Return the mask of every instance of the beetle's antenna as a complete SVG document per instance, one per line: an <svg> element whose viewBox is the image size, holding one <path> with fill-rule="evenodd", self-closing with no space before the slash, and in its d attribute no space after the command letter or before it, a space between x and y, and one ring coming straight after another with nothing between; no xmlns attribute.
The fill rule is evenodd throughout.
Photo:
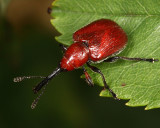
<svg viewBox="0 0 160 128"><path fill-rule="evenodd" d="M31 105L31 107L33 110L36 106L40 98L44 92L47 84L48 84L49 79L50 80L64 70L62 69L58 67L58 68L55 69L49 76L45 77L45 79L40 82L33 90L35 94L43 87L44 87L42 91L39 95L33 102Z"/></svg>
<svg viewBox="0 0 160 128"><path fill-rule="evenodd" d="M35 94L43 87L44 87L40 94L39 95L33 102L31 105L31 107L33 110L36 106L40 98L44 92L47 84L48 84L49 80L50 80L61 72L66 70L59 67L57 67L51 74L46 77L42 76L30 76L16 77L12 80L15 82L20 82L26 79L37 78L44 78L33 90L33 91Z"/></svg>
<svg viewBox="0 0 160 128"><path fill-rule="evenodd" d="M35 108L40 98L43 94L46 88L46 85L48 84L44 85L44 87L42 91L34 101L32 102L31 107L33 110Z"/></svg>
<svg viewBox="0 0 160 128"><path fill-rule="evenodd" d="M26 79L37 78L47 78L43 76L23 76L21 77L16 77L12 80L15 82L20 82Z"/></svg>

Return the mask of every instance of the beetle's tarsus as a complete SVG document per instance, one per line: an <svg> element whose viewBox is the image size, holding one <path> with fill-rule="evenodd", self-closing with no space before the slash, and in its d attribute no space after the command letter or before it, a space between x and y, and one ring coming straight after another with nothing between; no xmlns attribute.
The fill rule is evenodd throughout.
<svg viewBox="0 0 160 128"><path fill-rule="evenodd" d="M160 60L152 58L152 63L157 62Z"/></svg>

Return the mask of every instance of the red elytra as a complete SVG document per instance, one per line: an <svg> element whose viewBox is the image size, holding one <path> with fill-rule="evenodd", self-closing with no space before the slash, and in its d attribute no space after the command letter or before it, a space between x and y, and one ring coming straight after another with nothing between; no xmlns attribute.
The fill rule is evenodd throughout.
<svg viewBox="0 0 160 128"><path fill-rule="evenodd" d="M108 19L101 19L91 23L80 29L73 34L73 44L71 45L67 48L66 47L62 45L63 49L65 52L63 57L59 65L51 74L46 77L38 76L30 76L18 77L14 78L14 82L19 82L25 79L33 78L37 77L44 78L33 90L36 94L42 87L47 85L49 81L50 80L61 72L65 71L69 71L82 67L83 69L84 75L85 73L87 83L91 86L93 86L93 82L90 76L84 66L85 63L92 71L93 71L100 74L102 78L104 85L104 89L108 89L109 91L115 99L118 99L115 93L111 90L107 84L104 76L100 69L94 66L91 66L90 63L95 62L113 62L119 59L129 60L140 61L146 61L151 62L158 61L158 59L150 58L149 59L143 58L130 58L126 57L112 56L119 53L123 50L127 42L127 35L119 25L113 21ZM32 110L36 105L39 99L43 92L43 90L40 95L34 101L31 106Z"/></svg>

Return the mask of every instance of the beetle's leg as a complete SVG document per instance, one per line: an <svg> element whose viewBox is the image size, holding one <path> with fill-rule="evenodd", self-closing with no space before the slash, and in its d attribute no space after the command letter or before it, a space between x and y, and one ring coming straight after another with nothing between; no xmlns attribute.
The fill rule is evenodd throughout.
<svg viewBox="0 0 160 128"><path fill-rule="evenodd" d="M124 57L117 56L109 58L103 61L106 62L114 62L120 59L125 60L138 61L145 61L154 63L156 60L156 62L160 60L152 58L134 58Z"/></svg>
<svg viewBox="0 0 160 128"><path fill-rule="evenodd" d="M52 8L50 7L48 7L47 12L49 14L51 14L52 10Z"/></svg>
<svg viewBox="0 0 160 128"><path fill-rule="evenodd" d="M92 86L93 88L94 84L90 76L86 70L84 66L83 65L83 70L86 80L86 82L90 85L88 86Z"/></svg>
<svg viewBox="0 0 160 128"><path fill-rule="evenodd" d="M67 49L67 47L65 45L61 44L58 45L61 47L61 48L63 52L64 53Z"/></svg>
<svg viewBox="0 0 160 128"><path fill-rule="evenodd" d="M108 89L109 91L116 100L119 100L116 95L109 87L106 82L105 78L102 72L101 71L101 70L94 66L92 66L88 63L87 62L87 66L93 71L100 74L103 80L104 85L104 89Z"/></svg>

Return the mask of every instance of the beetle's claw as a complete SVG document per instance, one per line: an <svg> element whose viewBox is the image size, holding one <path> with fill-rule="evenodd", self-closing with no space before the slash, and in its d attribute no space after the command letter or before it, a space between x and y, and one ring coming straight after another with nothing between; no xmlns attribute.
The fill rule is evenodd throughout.
<svg viewBox="0 0 160 128"><path fill-rule="evenodd" d="M160 60L152 58L152 63L157 62Z"/></svg>

